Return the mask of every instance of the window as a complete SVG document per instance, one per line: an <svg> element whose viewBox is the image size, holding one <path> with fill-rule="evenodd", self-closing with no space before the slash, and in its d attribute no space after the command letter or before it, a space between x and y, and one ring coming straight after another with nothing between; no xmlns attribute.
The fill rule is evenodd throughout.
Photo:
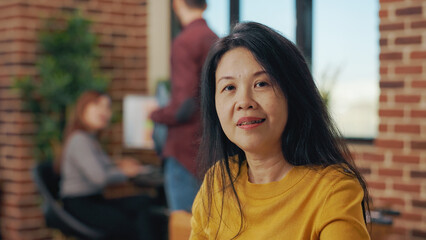
<svg viewBox="0 0 426 240"><path fill-rule="evenodd" d="M352 138L374 138L377 134L378 117L377 110L379 91L378 83L379 75L378 71L379 67L379 35L378 26L379 22L378 13L378 1L363 0L353 1L322 0L313 2L313 73L319 87L331 91L331 96L329 107L334 119L345 137Z"/></svg>
<svg viewBox="0 0 426 240"><path fill-rule="evenodd" d="M230 32L229 15L230 10L229 5L230 5L229 0L207 0L207 8L203 15L207 22L207 23L212 30L220 37L226 36Z"/></svg>
<svg viewBox="0 0 426 240"><path fill-rule="evenodd" d="M240 0L240 21L253 21L261 23L266 25L278 31L286 37L295 43L296 37L296 19L295 4L295 0L270 0L266 1L252 0Z"/></svg>

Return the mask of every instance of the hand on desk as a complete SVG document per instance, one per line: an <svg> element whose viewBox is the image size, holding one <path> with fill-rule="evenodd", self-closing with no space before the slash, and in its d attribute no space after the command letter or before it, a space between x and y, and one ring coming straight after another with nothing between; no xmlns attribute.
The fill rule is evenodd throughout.
<svg viewBox="0 0 426 240"><path fill-rule="evenodd" d="M146 167L140 164L136 159L127 157L118 161L118 167L124 174L130 178L134 177L138 175L147 171Z"/></svg>
<svg viewBox="0 0 426 240"><path fill-rule="evenodd" d="M143 165L139 163L136 159L127 157L117 161L117 165L120 170L128 177L129 177L132 182L139 186L144 187L155 187L163 185L163 175L160 167L150 166L152 165Z"/></svg>

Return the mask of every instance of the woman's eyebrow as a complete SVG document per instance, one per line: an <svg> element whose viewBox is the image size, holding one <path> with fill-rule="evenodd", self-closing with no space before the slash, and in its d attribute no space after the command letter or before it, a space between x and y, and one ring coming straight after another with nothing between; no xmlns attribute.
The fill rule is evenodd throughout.
<svg viewBox="0 0 426 240"><path fill-rule="evenodd" d="M224 76L220 77L217 81L218 84L221 80L231 80L235 78L231 76Z"/></svg>
<svg viewBox="0 0 426 240"><path fill-rule="evenodd" d="M260 70L262 71L258 71L253 74L254 77L256 77L263 74L267 74L265 70Z"/></svg>
<svg viewBox="0 0 426 240"><path fill-rule="evenodd" d="M218 84L221 80L231 80L236 78L232 76L224 76L220 77L217 81ZM258 71L252 74L254 75L251 76L256 77L263 74L267 74L265 70L262 70Z"/></svg>

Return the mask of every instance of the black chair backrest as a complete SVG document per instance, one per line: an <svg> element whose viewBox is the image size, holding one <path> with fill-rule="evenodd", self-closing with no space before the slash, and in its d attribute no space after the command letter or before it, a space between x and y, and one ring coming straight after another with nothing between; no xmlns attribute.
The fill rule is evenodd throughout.
<svg viewBox="0 0 426 240"><path fill-rule="evenodd" d="M43 205L43 211L47 227L53 228L61 230L65 234L75 236L85 239L103 239L105 238L104 234L82 223L67 212L63 208L58 202L59 196L59 184L60 178L53 170L53 166L51 162L44 162L37 165L33 170L33 177L36 185L40 193L44 200Z"/></svg>
<svg viewBox="0 0 426 240"><path fill-rule="evenodd" d="M54 172L53 168L53 164L50 162L44 162L37 165L35 170L34 175L35 180L40 182L36 182L40 192L41 193L43 197L47 197L52 198L49 200L58 200L59 198L59 188L60 176Z"/></svg>

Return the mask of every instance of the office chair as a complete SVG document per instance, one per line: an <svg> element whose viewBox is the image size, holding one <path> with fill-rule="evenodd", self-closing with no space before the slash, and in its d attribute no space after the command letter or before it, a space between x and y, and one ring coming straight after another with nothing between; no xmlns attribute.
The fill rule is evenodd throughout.
<svg viewBox="0 0 426 240"><path fill-rule="evenodd" d="M65 210L59 201L59 177L53 170L53 166L51 162L44 162L38 164L33 170L33 177L36 185L40 193L44 200L42 207L47 227L60 230L63 234L80 238L80 239L93 240L99 240L107 238L104 234L82 223L67 212Z"/></svg>

